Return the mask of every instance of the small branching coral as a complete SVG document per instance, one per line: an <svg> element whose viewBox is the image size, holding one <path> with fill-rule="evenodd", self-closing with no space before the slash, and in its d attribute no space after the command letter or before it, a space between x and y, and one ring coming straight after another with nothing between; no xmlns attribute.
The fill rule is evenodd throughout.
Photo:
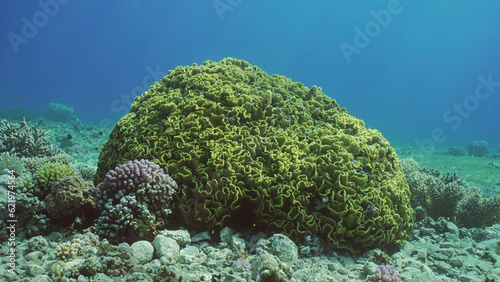
<svg viewBox="0 0 500 282"><path fill-rule="evenodd" d="M37 126L26 122L22 121L17 124L11 123L5 120L0 120L0 153L3 152L17 153L18 157L34 157L49 156L61 150L51 144L49 136L49 131L45 131Z"/></svg>
<svg viewBox="0 0 500 282"><path fill-rule="evenodd" d="M78 245L69 242L65 242L58 245L55 252L55 256L59 259L64 260L68 260L75 257L78 252Z"/></svg>
<svg viewBox="0 0 500 282"><path fill-rule="evenodd" d="M401 276L399 272L398 272L390 266L388 265L380 265L377 269L375 273L370 277L372 281L391 282L400 282L401 280Z"/></svg>
<svg viewBox="0 0 500 282"><path fill-rule="evenodd" d="M96 207L103 212L97 222L96 228L99 235L108 239L113 242L124 240L133 240L139 238L152 238L167 222L173 206L172 197L177 189L177 183L158 166L149 160L136 160L122 165L108 172L104 181L99 184L93 191Z"/></svg>

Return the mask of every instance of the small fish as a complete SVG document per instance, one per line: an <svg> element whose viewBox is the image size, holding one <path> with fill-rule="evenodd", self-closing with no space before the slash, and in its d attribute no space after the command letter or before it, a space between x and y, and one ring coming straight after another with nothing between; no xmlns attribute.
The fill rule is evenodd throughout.
<svg viewBox="0 0 500 282"><path fill-rule="evenodd" d="M71 134L68 134L66 138L69 140L71 140L73 138Z"/></svg>

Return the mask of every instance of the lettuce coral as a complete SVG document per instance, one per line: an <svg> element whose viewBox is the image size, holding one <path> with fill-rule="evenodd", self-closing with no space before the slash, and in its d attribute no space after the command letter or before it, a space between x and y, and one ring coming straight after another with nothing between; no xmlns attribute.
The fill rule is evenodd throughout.
<svg viewBox="0 0 500 282"><path fill-rule="evenodd" d="M325 238L339 249L357 252L370 248L403 243L412 229L415 214L410 205L410 192L395 151L377 130L367 129L362 121L350 115L318 87L308 88L283 76L267 74L259 68L241 60L226 58L219 62L206 61L203 65L179 66L141 96L136 98L129 113L116 124L100 154L95 182L100 183L110 169L129 160L147 158L162 166L179 185L175 200L186 223L193 228L218 228L245 224L271 232L282 232L297 240L312 234Z"/></svg>

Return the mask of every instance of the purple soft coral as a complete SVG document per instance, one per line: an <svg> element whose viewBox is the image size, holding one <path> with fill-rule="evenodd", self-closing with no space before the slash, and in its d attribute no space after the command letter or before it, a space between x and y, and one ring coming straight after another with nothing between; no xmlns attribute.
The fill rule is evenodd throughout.
<svg viewBox="0 0 500 282"><path fill-rule="evenodd" d="M388 265L380 265L375 272L371 277L372 281L387 282L400 282L401 280L401 276L399 272L398 272L390 266Z"/></svg>
<svg viewBox="0 0 500 282"><path fill-rule="evenodd" d="M133 188L128 186L132 184L136 187L140 184L149 183L156 174L163 174L163 171L159 165L147 160L135 160L122 165L108 172L104 181L97 186L93 191L93 196L97 193L102 193L106 194L106 197L114 196L119 190L134 190Z"/></svg>

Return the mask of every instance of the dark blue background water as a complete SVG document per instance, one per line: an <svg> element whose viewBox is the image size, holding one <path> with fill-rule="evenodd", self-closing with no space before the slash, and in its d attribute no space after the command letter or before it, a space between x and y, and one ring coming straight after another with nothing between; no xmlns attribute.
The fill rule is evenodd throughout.
<svg viewBox="0 0 500 282"><path fill-rule="evenodd" d="M1 2L0 81L1 108L18 105L42 111L48 102L59 102L73 107L82 121L96 124L116 121L127 112L134 97L141 94L150 84L178 65L202 64L207 59L218 61L225 57L244 59L271 74L278 73L310 86L317 85L327 94L335 99L353 115L364 120L369 127L379 129L393 144L417 147L421 144L446 146L467 144L471 139L486 139L492 146L500 143L500 1L355 1L281 1L230 0L204 1L93 1L44 0L38 1L5 1ZM476 89L481 83L478 77L494 81L487 87L481 85L477 94Z"/></svg>

